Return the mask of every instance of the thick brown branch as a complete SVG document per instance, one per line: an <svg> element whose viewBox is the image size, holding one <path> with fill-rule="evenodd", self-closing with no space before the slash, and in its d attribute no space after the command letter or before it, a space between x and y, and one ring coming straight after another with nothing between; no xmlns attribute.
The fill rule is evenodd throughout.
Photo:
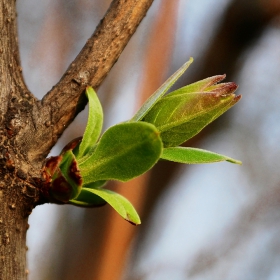
<svg viewBox="0 0 280 280"><path fill-rule="evenodd" d="M33 154L32 157L37 159L46 155L65 129L72 121L77 114L83 109L86 103L84 92L86 85L90 85L97 89L115 63L142 19L154 0L114 0L111 5L110 8L105 16L101 21L95 32L86 44L80 53L68 69L59 82L42 100L40 105L36 109L34 113L36 117L36 137L38 141L32 141L32 150L38 150L37 142L40 146L41 155ZM32 137L34 137L34 131Z"/></svg>
<svg viewBox="0 0 280 280"><path fill-rule="evenodd" d="M30 116L30 111L36 100L27 90L22 78L18 52L16 25L16 1L0 0L0 107L0 279L26 279L26 243L27 219L35 200L33 195L36 191L34 187L27 182L27 176L28 164L24 159L22 148L17 142L17 136L28 120Z"/></svg>

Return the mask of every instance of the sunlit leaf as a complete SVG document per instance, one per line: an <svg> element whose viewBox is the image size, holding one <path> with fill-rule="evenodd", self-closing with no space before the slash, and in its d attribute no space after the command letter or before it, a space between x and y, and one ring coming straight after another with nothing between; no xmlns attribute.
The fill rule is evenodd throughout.
<svg viewBox="0 0 280 280"><path fill-rule="evenodd" d="M76 155L77 159L91 153L91 149L95 146L94 145L97 141L101 132L103 123L103 114L102 107L98 98L97 95L93 89L93 88L88 86L86 89L86 94L89 101L89 112L87 124L82 140L80 144L74 151L75 155Z"/></svg>
<svg viewBox="0 0 280 280"><path fill-rule="evenodd" d="M127 199L120 195L112 191L105 189L91 189L83 188L83 194L84 196L88 195L89 197L88 201L89 203L91 194L93 194L100 197L114 208L120 215L122 217L129 222L135 225L137 225L141 223L139 216L133 206Z"/></svg>
<svg viewBox="0 0 280 280"><path fill-rule="evenodd" d="M80 172L77 166L76 160L71 150L67 150L62 153L59 157L52 158L48 160L48 166L51 176L51 185L49 191L49 195L55 200L66 203L70 200L78 196L81 190L82 186L82 180ZM54 169L52 168L54 165ZM55 161L52 160L55 159Z"/></svg>
<svg viewBox="0 0 280 280"><path fill-rule="evenodd" d="M188 121L180 125L174 127L161 133L161 135L165 147L174 147L179 145L190 139L200 132L203 128L209 124L220 116L238 102L240 96L238 97L227 101L219 105L221 106L214 107L209 111L205 111L204 114L200 115L194 117Z"/></svg>
<svg viewBox="0 0 280 280"><path fill-rule="evenodd" d="M105 186L107 182L106 180L102 180L98 181L92 182L88 184L84 184L83 187L88 188L100 188Z"/></svg>
<svg viewBox="0 0 280 280"><path fill-rule="evenodd" d="M81 192L78 197L69 201L69 203L77 206L88 207L99 207L105 205L107 202L99 196L92 192L88 191L88 189L84 188L82 188Z"/></svg>
<svg viewBox="0 0 280 280"><path fill-rule="evenodd" d="M225 79L226 75L217 75L215 76L209 77L207 78L188 85L178 89L168 94L168 96L176 95L181 94L190 93L207 91L211 91L211 86L215 85L219 82ZM216 86L220 86L222 84L219 84Z"/></svg>
<svg viewBox="0 0 280 280"><path fill-rule="evenodd" d="M102 180L112 180L127 181L144 173L152 167L159 160L162 150L162 142L158 131L153 125L142 122L130 122L116 125L110 128L104 133L92 155L83 162L78 161L82 176L85 184Z"/></svg>
<svg viewBox="0 0 280 280"><path fill-rule="evenodd" d="M232 158L219 154L205 150L201 149L186 147L174 147L170 148L167 148L163 149L163 152L161 158L167 160L181 163L190 164L212 163L215 162L226 161L237 164L241 164L241 161L236 160Z"/></svg>
<svg viewBox="0 0 280 280"><path fill-rule="evenodd" d="M187 69L193 61L193 58L190 58L188 62L187 62L170 77L157 91L150 96L131 120L132 121L138 121L143 119L143 118L151 109L156 103L171 87Z"/></svg>
<svg viewBox="0 0 280 280"><path fill-rule="evenodd" d="M198 133L206 126L234 105L239 100L241 96L235 96L233 93L237 87L234 83L221 84L219 88L209 92L182 93L174 95L168 95L161 99L157 103L145 117L143 120L153 124L158 128L161 133L161 137L165 147L169 147L178 146Z"/></svg>

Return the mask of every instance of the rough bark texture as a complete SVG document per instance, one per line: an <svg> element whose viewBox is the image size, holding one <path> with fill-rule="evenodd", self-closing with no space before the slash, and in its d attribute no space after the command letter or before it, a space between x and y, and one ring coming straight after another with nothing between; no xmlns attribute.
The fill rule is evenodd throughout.
<svg viewBox="0 0 280 280"><path fill-rule="evenodd" d="M18 135L21 134L22 128L32 121L31 109L34 105L36 101L32 95L27 91L22 78L19 60L16 32L16 28L15 1L1 1L0 8L0 27L1 33L0 48L1 66L0 75L0 182L0 279L26 279L25 266L27 218L32 208L37 195L36 189L32 184L28 174L30 168L24 147L18 144Z"/></svg>
<svg viewBox="0 0 280 280"><path fill-rule="evenodd" d="M86 85L90 85L97 89L116 61L140 22L145 15L153 0L119 0L113 1L110 8L92 36L76 59L70 66L60 81L41 101L36 99L28 90L24 83L21 73L17 41L15 1L0 0L0 30L1 34L0 47L0 279L26 280L25 256L26 252L26 232L28 225L27 220L29 215L36 204L47 202L41 195L41 170L47 155L59 137L79 112L83 109L86 104L84 92Z"/></svg>

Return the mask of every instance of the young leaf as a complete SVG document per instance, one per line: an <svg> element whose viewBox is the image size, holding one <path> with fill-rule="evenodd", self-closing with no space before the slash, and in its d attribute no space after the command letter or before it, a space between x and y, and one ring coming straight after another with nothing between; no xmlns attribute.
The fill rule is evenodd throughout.
<svg viewBox="0 0 280 280"><path fill-rule="evenodd" d="M50 171L51 179L51 186L49 190L49 194L51 198L57 201L66 203L70 200L78 196L81 190L82 186L82 180L77 164L76 160L71 150L63 151L63 152L60 156L55 158L51 158L48 162L48 166L47 171ZM59 165L56 164L59 163Z"/></svg>
<svg viewBox="0 0 280 280"><path fill-rule="evenodd" d="M165 147L171 147L178 146L198 133L207 125L233 106L242 96L235 96L233 92L236 90L237 86L233 83L219 84L212 92L200 92L173 94L169 94L157 102L157 103L144 118L143 121L151 123L155 125L159 129L164 146Z"/></svg>
<svg viewBox="0 0 280 280"><path fill-rule="evenodd" d="M116 125L110 128L104 133L92 155L84 161L78 163L85 184L102 180L112 180L127 181L144 173L150 169L159 159L162 151L162 142L158 131L153 125L143 122L130 122Z"/></svg>
<svg viewBox="0 0 280 280"><path fill-rule="evenodd" d="M88 207L99 207L105 205L107 202L99 196L93 193L88 191L87 188L82 188L81 192L78 197L69 201L69 203L77 206Z"/></svg>
<svg viewBox="0 0 280 280"><path fill-rule="evenodd" d="M71 186L72 188L71 200L78 196L81 190L83 181L81 177L80 171L78 168L77 161L74 155L71 150L67 151L63 154L63 159L60 165L60 170L64 177Z"/></svg>
<svg viewBox="0 0 280 280"><path fill-rule="evenodd" d="M180 68L169 78L165 82L159 89L150 96L131 120L133 122L142 120L144 117L151 109L156 103L171 87L187 69L193 61L193 58L191 57L188 62L187 62Z"/></svg>
<svg viewBox="0 0 280 280"><path fill-rule="evenodd" d="M181 163L190 164L212 163L215 162L226 161L237 164L242 164L241 161L236 160L232 158L219 154L205 150L201 149L186 147L174 147L170 148L167 148L163 149L163 152L161 158L167 160Z"/></svg>
<svg viewBox="0 0 280 280"><path fill-rule="evenodd" d="M82 140L80 144L74 151L75 155L76 153L76 158L78 159L90 153L94 145L97 141L101 132L103 123L103 114L102 107L96 94L92 87L88 86L86 89L86 93L89 103L89 112L87 124Z"/></svg>
<svg viewBox="0 0 280 280"><path fill-rule="evenodd" d="M106 185L107 181L105 180L102 180L98 181L92 182L89 184L84 184L83 187L86 188L95 188L95 189L104 187Z"/></svg>
<svg viewBox="0 0 280 280"><path fill-rule="evenodd" d="M168 96L176 95L180 94L189 93L200 92L209 91L211 90L211 86L215 85L219 82L225 79L226 75L218 75L210 77L207 78L188 85L178 89L168 94ZM218 84L219 87L222 84Z"/></svg>
<svg viewBox="0 0 280 280"><path fill-rule="evenodd" d="M228 100L220 104L220 106L214 107L209 111L205 110L204 114L195 116L185 123L174 127L166 131L162 132L161 136L165 147L174 147L179 145L190 139L197 134L206 126L212 122L238 102L241 96L237 96L231 100Z"/></svg>
<svg viewBox="0 0 280 280"><path fill-rule="evenodd" d="M127 199L120 195L112 191L105 189L91 189L83 188L83 192L84 198L87 194L88 196L88 201L89 203L91 194L93 194L100 197L114 208L121 216L122 217L129 222L135 225L141 224L141 222L139 217L136 211L132 205Z"/></svg>

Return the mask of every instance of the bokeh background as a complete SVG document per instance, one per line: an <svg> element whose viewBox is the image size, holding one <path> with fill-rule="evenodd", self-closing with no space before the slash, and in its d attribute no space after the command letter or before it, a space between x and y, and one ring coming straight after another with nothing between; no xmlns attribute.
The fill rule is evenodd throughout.
<svg viewBox="0 0 280 280"><path fill-rule="evenodd" d="M170 75L193 55L195 61L173 89L212 75L227 73L227 81L234 81L239 84L238 94L243 94L243 99L237 105L184 145L204 148L242 160L244 165L238 166L228 163L188 166L167 162L161 162L147 174L125 184L111 182L109 187L121 193L131 200L139 212L142 219L142 226L134 227L120 218L109 206L93 209L84 209L72 206L45 205L36 207L29 219L28 242L28 267L30 280L119 280L185 280L255 280L261 279L280 280L280 74L280 0L156 0L118 61L98 91L105 113L105 129L116 123L130 118L140 105ZM56 83L90 36L110 5L110 1L84 0L24 0L17 1L20 50L25 81L33 94L40 98ZM86 108L63 135L51 154L56 155L68 141L83 134L87 117Z"/></svg>

